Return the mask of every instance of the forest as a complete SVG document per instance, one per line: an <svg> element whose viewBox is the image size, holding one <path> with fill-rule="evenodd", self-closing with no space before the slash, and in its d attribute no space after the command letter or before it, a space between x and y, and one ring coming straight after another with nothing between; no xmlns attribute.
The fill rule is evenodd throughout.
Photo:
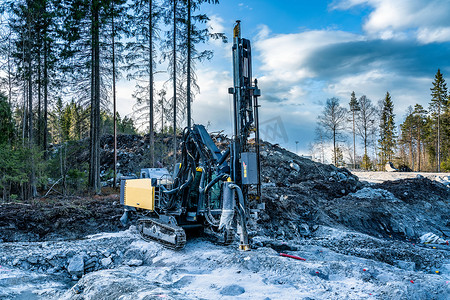
<svg viewBox="0 0 450 300"><path fill-rule="evenodd" d="M367 96L363 95L357 98L355 92L351 93L348 109L335 97L327 100L323 111L318 117L315 142L311 146L312 152L316 154L315 159L322 162L326 162L326 149L331 142L332 161L333 165L346 166L368 170L376 170L385 171L385 163L392 162L401 171L413 171L446 172L450 171L450 100L444 77L439 68L430 86L430 102L426 108L419 104L410 105L404 115L404 121L397 127L395 123L394 101L388 91L384 98L377 103L373 103Z"/></svg>
<svg viewBox="0 0 450 300"><path fill-rule="evenodd" d="M137 133L136 127L144 128L141 133L165 132L174 134L180 131L181 126L189 125L191 118L190 105L199 89L196 80L196 62L210 59L213 53L209 50L200 50L198 46L210 39L220 39L226 42L225 34L211 32L207 25L208 16L199 12L202 4L219 4L212 0L138 0L134 1L118 0L2 0L0 8L1 17L0 30L0 158L3 162L0 166L0 188L3 199L18 197L24 199L36 197L38 188L47 187L50 178L56 178L71 171L76 178L81 177L90 191L99 193L101 188L99 142L103 134ZM121 78L132 79L137 82L133 95L136 102L133 118L120 116L116 109L116 83ZM80 140L89 140L89 161L74 170L64 167L68 144ZM165 78L165 85L160 91L155 88L155 75ZM151 163L154 164L154 134L150 134L150 146ZM173 150L176 154L176 143L174 138Z"/></svg>

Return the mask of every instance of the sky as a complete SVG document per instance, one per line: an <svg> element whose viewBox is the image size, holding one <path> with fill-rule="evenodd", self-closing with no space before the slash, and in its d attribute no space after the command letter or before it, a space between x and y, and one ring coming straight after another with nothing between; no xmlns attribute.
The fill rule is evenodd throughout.
<svg viewBox="0 0 450 300"><path fill-rule="evenodd" d="M252 43L253 75L258 81L262 95L259 99L261 106L260 111L261 135L263 139L304 155L310 155L309 145L314 142L314 130L327 98L338 97L347 109L351 92L355 91L357 98L365 94L375 105L389 91L393 100L397 126L403 121L408 106L414 106L417 102L427 108L430 101L430 90L434 76L439 67L445 78L450 71L450 0L379 0L285 1L258 0L246 1L222 0L219 5L205 4L202 9L210 18L209 26L216 32L224 32L231 39L233 26L236 20L241 20L242 37L249 39ZM214 50L214 59L197 64L197 74L200 91L193 102L193 118L195 123L208 125L210 131L231 132L231 96L226 92L232 84L231 42L210 41L205 47ZM132 105L128 91L130 84L120 83L119 98L123 100L118 109L129 114Z"/></svg>

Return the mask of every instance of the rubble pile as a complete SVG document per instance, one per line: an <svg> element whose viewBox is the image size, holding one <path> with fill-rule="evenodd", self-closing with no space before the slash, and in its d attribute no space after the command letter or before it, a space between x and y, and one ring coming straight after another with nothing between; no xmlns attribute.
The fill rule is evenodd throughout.
<svg viewBox="0 0 450 300"><path fill-rule="evenodd" d="M127 176L130 175L138 175L141 168L145 168L151 166L150 147L150 137L148 134L143 136L135 135L118 135L117 140L117 169L119 174ZM101 153L101 174L104 180L112 178L110 173L114 166L114 140L112 135L104 135L100 141ZM170 162L173 154L172 147L172 135L168 134L159 134L155 136L155 157L156 167L161 167Z"/></svg>
<svg viewBox="0 0 450 300"><path fill-rule="evenodd" d="M258 212L249 224L252 240L250 252L239 252L236 245L227 246L215 245L202 235L190 238L185 249L176 254L155 243L141 241L133 226L123 232L119 221L122 211L117 195L88 197L55 197L38 200L31 204L9 203L0 204L0 279L18 276L24 280L0 281L0 298L19 297L32 299L39 289L43 299L151 299L155 298L182 299L237 297L244 299L277 299L281 295L290 295L296 299L363 299L372 296L383 299L409 298L412 294L418 299L445 299L449 298L450 260L448 241L450 236L450 191L444 184L421 177L373 184L361 181L346 169L318 163L298 156L278 146L265 142L261 146L262 195L266 210ZM137 174L140 168L149 167L148 136L121 135L118 139L118 170L122 175ZM102 138L102 172L106 181L113 166L112 135ZM156 152L161 166L171 161L171 136L158 136L156 140ZM35 277L34 290L26 289L18 293L15 285ZM228 144L227 137L217 133L214 138L220 150L225 150ZM281 252L307 259L301 261L279 256Z"/></svg>

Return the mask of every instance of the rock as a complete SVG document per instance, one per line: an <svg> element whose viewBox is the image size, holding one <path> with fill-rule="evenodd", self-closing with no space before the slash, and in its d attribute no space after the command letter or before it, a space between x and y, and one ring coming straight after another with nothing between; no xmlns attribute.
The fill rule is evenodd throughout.
<svg viewBox="0 0 450 300"><path fill-rule="evenodd" d="M401 269L409 271L414 271L416 266L414 262L411 262L398 260L394 262L397 264L396 265Z"/></svg>
<svg viewBox="0 0 450 300"><path fill-rule="evenodd" d="M311 276L316 276L324 280L329 280L329 276L328 272L326 272L322 270L311 270L310 273Z"/></svg>
<svg viewBox="0 0 450 300"><path fill-rule="evenodd" d="M407 237L415 237L415 232L413 228L409 226L406 226L405 229L405 233Z"/></svg>
<svg viewBox="0 0 450 300"><path fill-rule="evenodd" d="M144 256L143 250L141 249L136 248L133 248L129 249L125 252L124 257L125 260L134 260L136 259L141 260Z"/></svg>
<svg viewBox="0 0 450 300"><path fill-rule="evenodd" d="M347 180L347 176L345 174L341 173L337 173L338 181L343 181Z"/></svg>
<svg viewBox="0 0 450 300"><path fill-rule="evenodd" d="M423 235L419 238L421 242L421 243L428 244L445 244L446 242L438 236L435 234L430 232Z"/></svg>
<svg viewBox="0 0 450 300"><path fill-rule="evenodd" d="M107 267L112 264L112 259L109 257L101 259L101 264L103 267Z"/></svg>
<svg viewBox="0 0 450 300"><path fill-rule="evenodd" d="M72 277L76 276L77 277L81 277L84 273L84 259L82 255L75 255L69 260L69 264L67 268L68 272L72 275Z"/></svg>
<svg viewBox="0 0 450 300"><path fill-rule="evenodd" d="M450 264L443 264L441 268L441 272L446 274L450 274Z"/></svg>
<svg viewBox="0 0 450 300"><path fill-rule="evenodd" d="M143 265L143 261L139 259L133 259L129 260L123 263L126 265L131 266L139 266Z"/></svg>
<svg viewBox="0 0 450 300"><path fill-rule="evenodd" d="M230 296L238 296L244 293L245 293L245 289L239 285L233 284L234 285L229 285L224 287L220 292L221 295Z"/></svg>
<svg viewBox="0 0 450 300"><path fill-rule="evenodd" d="M32 264L37 264L38 262L38 258L34 256L31 256L27 258L27 261Z"/></svg>
<svg viewBox="0 0 450 300"><path fill-rule="evenodd" d="M289 166L290 166L290 168L298 172L300 170L300 166L297 164L293 162L291 162Z"/></svg>
<svg viewBox="0 0 450 300"><path fill-rule="evenodd" d="M299 226L298 227L299 233L303 236L309 236L311 233L310 229L308 225L309 224L303 223Z"/></svg>

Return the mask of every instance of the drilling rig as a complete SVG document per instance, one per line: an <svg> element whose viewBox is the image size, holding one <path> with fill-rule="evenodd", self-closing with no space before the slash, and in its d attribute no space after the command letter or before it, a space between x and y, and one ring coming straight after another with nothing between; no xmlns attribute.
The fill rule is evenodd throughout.
<svg viewBox="0 0 450 300"><path fill-rule="evenodd" d="M252 82L252 69L250 41L241 37L240 21L236 21L233 31L233 86L227 91L233 95L233 135L227 149L221 152L203 125L194 124L191 128L185 128L182 135L180 160L174 167L174 171L170 174L167 169L159 168L142 169L139 179L121 179L120 199L125 208L121 221L126 225L130 211L140 214L137 224L138 232L144 240L158 242L169 248L177 250L183 248L186 242L186 230L194 228L206 228L220 238L224 244L232 243L237 232L239 236L239 249L250 250L247 223L252 211L262 208L261 198L258 106L258 98L261 94L256 79Z"/></svg>

